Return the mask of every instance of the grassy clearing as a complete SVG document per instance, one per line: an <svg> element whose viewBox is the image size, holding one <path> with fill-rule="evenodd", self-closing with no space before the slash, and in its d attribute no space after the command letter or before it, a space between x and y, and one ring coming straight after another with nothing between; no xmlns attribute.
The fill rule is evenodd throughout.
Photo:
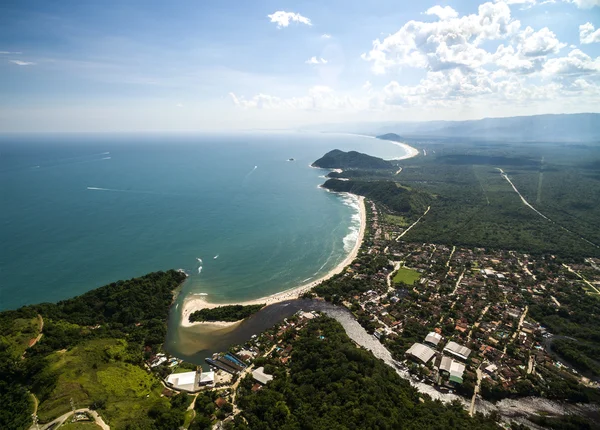
<svg viewBox="0 0 600 430"><path fill-rule="evenodd" d="M385 221L391 224L395 224L399 226L404 227L408 226L409 224L405 217L396 215L386 214L385 215Z"/></svg>
<svg viewBox="0 0 600 430"><path fill-rule="evenodd" d="M92 422L83 422L71 423L67 422L58 428L61 430L97 430L102 428Z"/></svg>
<svg viewBox="0 0 600 430"><path fill-rule="evenodd" d="M6 346L7 349L11 351L11 355L18 357L24 353L28 346L30 340L36 337L39 333L39 323L38 318L33 318L29 319L23 318L18 318L13 320L10 329L5 332L7 333L0 333L0 343Z"/></svg>
<svg viewBox="0 0 600 430"><path fill-rule="evenodd" d="M129 422L147 422L147 412L157 402L167 402L167 399L161 398L162 386L156 378L138 366L121 361L117 358L127 345L125 341L120 339L95 339L80 345L64 353L57 352L50 356L52 370L59 374L57 385L49 398L40 405L38 412L41 421L46 422L70 410L70 398L74 400L76 407L88 407L94 404L101 406L99 412L111 427L124 428Z"/></svg>
<svg viewBox="0 0 600 430"><path fill-rule="evenodd" d="M400 268L396 274L393 279L395 283L403 282L409 285L414 285L415 282L420 279L421 275L420 273L414 270L409 269L405 268Z"/></svg>

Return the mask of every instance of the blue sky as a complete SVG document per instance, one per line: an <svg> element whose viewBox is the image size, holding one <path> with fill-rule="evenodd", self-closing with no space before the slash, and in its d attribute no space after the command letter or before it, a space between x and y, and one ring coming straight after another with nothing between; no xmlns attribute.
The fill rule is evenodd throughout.
<svg viewBox="0 0 600 430"><path fill-rule="evenodd" d="M597 111L600 104L600 0L509 0L492 2L452 1L411 2L395 0L295 1L48 1L9 0L0 4L0 131L85 131L192 130L295 127L310 123L397 120L461 119L557 112Z"/></svg>

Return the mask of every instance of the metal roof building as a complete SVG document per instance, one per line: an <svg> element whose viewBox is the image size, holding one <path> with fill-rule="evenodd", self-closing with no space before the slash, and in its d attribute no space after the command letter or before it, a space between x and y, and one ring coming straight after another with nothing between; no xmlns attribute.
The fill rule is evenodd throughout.
<svg viewBox="0 0 600 430"><path fill-rule="evenodd" d="M449 380L453 382L460 383L464 382L463 381L463 374L465 370L465 365L456 361L452 361L452 363L450 369L450 376Z"/></svg>
<svg viewBox="0 0 600 430"><path fill-rule="evenodd" d="M258 382L264 385L266 384L273 379L273 375L265 374L264 371L264 367L260 367L255 370L252 373L253 378Z"/></svg>
<svg viewBox="0 0 600 430"><path fill-rule="evenodd" d="M453 382L459 383L463 383L463 374L465 370L465 365L446 356L443 356L441 362L439 366L439 371L444 371L450 374L449 380Z"/></svg>
<svg viewBox="0 0 600 430"><path fill-rule="evenodd" d="M443 355L439 368L440 371L445 371L449 373L450 373L450 369L453 361L450 357L444 356Z"/></svg>
<svg viewBox="0 0 600 430"><path fill-rule="evenodd" d="M167 378L167 383L173 386L175 389L188 391L192 392L198 389L198 379L199 375L194 371L190 372L170 374Z"/></svg>
<svg viewBox="0 0 600 430"><path fill-rule="evenodd" d="M463 360L467 360L467 359L471 352L469 348L460 345L453 341L450 341L445 347L443 351L450 354Z"/></svg>
<svg viewBox="0 0 600 430"><path fill-rule="evenodd" d="M433 349L425 345L418 343L414 343L406 353L408 355L410 355L418 359L424 363L426 363L434 356L435 352Z"/></svg>
<svg viewBox="0 0 600 430"><path fill-rule="evenodd" d="M435 346L437 346L441 340L442 338L443 337L439 334L435 332L431 332L426 336L425 341L425 342L429 343Z"/></svg>

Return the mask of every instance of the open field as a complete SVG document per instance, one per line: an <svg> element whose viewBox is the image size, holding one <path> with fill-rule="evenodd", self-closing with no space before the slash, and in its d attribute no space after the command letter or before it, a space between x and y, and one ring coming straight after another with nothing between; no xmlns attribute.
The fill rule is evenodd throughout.
<svg viewBox="0 0 600 430"><path fill-rule="evenodd" d="M402 282L408 285L414 285L415 282L420 279L421 275L420 273L414 270L409 269L405 268L400 268L392 280L396 283Z"/></svg>
<svg viewBox="0 0 600 430"><path fill-rule="evenodd" d="M48 399L41 403L38 412L41 421L48 421L71 410L70 401L71 397L77 408L96 406L109 425L122 429L129 422L143 422L146 418L147 412L156 402L167 401L161 398L162 386L157 379L138 366L122 361L126 356L127 342L119 339L96 339L81 344L68 351L52 353L49 359L52 371L58 374L58 382Z"/></svg>
<svg viewBox="0 0 600 430"><path fill-rule="evenodd" d="M99 426L92 422L78 422L74 423L66 423L59 427L60 430L99 430L100 428Z"/></svg>

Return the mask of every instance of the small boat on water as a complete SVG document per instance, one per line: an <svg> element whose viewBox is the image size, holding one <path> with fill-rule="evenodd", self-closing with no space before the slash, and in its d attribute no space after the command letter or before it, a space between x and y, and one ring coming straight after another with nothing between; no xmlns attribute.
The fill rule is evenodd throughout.
<svg viewBox="0 0 600 430"><path fill-rule="evenodd" d="M218 254L212 258L216 260L219 256L219 254Z"/></svg>

